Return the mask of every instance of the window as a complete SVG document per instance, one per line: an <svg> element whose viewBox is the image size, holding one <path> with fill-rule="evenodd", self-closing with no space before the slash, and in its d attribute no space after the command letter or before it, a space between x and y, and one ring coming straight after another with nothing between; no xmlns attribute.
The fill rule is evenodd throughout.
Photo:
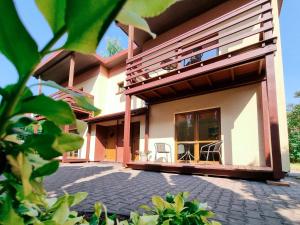
<svg viewBox="0 0 300 225"><path fill-rule="evenodd" d="M176 146L177 152L176 154L177 160L192 161L197 162L202 160L206 160L202 157L200 150L202 146L216 141L220 140L220 108L204 110L178 114L175 117L175 122L176 136L175 134L176 142Z"/></svg>
<svg viewBox="0 0 300 225"><path fill-rule="evenodd" d="M125 91L124 82L124 81L120 82L118 84L118 90L117 94L120 94L124 92Z"/></svg>

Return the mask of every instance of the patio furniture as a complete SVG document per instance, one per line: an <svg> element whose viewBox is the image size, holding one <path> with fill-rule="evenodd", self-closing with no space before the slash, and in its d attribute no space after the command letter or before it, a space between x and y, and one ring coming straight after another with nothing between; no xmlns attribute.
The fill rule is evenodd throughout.
<svg viewBox="0 0 300 225"><path fill-rule="evenodd" d="M217 154L218 154L220 163L222 164L221 159L221 146L223 142L224 141L218 141L216 142L210 143L202 146L200 150L200 154L203 155L203 154L205 155L206 153L206 161L208 161L209 157L209 156L211 153L214 161L214 155Z"/></svg>
<svg viewBox="0 0 300 225"><path fill-rule="evenodd" d="M171 150L171 146L169 144L165 143L156 143L154 144L155 148L155 160L157 160L157 155L160 154L165 154L166 156L166 161L168 161L168 155L170 155L170 161L172 162Z"/></svg>
<svg viewBox="0 0 300 225"><path fill-rule="evenodd" d="M180 157L179 160L189 159L189 161L193 160L194 158L194 157L191 152L190 149L190 145L187 145L187 148L185 144L179 144L178 147L178 154L182 154L184 155Z"/></svg>
<svg viewBox="0 0 300 225"><path fill-rule="evenodd" d="M153 151L141 152L140 150L139 154L140 156L140 160L143 161L149 161L149 156L152 152ZM147 160L144 160L145 159Z"/></svg>

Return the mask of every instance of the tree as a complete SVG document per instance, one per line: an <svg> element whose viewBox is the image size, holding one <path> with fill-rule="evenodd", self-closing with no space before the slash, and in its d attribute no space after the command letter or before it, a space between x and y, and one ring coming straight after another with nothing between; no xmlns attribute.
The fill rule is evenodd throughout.
<svg viewBox="0 0 300 225"><path fill-rule="evenodd" d="M116 54L117 53L123 50L122 46L121 45L119 40L115 38L108 38L106 44L106 53L108 57L109 57Z"/></svg>
<svg viewBox="0 0 300 225"><path fill-rule="evenodd" d="M289 142L290 156L290 160L293 162L300 162L300 104L296 104L298 105L292 105L287 113L288 128ZM300 92L296 92L295 95L296 96L300 94Z"/></svg>

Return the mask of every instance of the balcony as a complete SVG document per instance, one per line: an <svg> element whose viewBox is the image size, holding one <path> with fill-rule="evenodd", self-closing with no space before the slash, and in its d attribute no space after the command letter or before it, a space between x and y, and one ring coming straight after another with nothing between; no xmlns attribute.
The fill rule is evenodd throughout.
<svg viewBox="0 0 300 225"><path fill-rule="evenodd" d="M273 35L273 20L271 4L269 0L254 0L226 14L155 47L133 57L127 60L126 73L126 89L125 94L134 95L143 99L149 103L162 101L166 99L204 93L259 82L265 79L265 56L276 51L276 47L275 43L276 39Z"/></svg>
<svg viewBox="0 0 300 225"><path fill-rule="evenodd" d="M71 107L75 114L78 120L79 119L84 119L91 118L92 116L92 112L90 112L82 108L76 104L76 102L72 96L72 95L66 93L61 91L58 91L53 94L49 96L56 100L62 100L68 103ZM82 95L87 97L93 105L94 100L94 96L87 93L81 90L77 89L73 87L68 87L68 89L74 92Z"/></svg>

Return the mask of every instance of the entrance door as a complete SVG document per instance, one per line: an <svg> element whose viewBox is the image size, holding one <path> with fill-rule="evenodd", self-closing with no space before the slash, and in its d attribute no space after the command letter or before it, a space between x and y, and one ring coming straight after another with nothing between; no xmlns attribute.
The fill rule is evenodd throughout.
<svg viewBox="0 0 300 225"><path fill-rule="evenodd" d="M131 124L131 159L134 161L139 160L139 154L140 148L139 150L140 133L140 122L135 122Z"/></svg>
<svg viewBox="0 0 300 225"><path fill-rule="evenodd" d="M116 126L109 126L111 127L107 127L107 136L105 150L104 160L107 161L116 161L116 142L117 138L116 131Z"/></svg>

